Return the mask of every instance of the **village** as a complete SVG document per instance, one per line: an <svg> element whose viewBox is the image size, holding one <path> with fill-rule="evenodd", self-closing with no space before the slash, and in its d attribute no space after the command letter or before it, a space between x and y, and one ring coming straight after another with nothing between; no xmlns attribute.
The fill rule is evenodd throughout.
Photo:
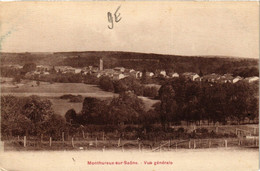
<svg viewBox="0 0 260 171"><path fill-rule="evenodd" d="M200 73L186 72L182 73L172 72L167 72L163 69L161 70L157 69L155 72L145 71L140 71L132 69L121 67L117 67L104 69L103 63L104 63L102 58L99 59L99 65L89 66L81 68L76 68L69 66L57 66L41 65L37 65L35 70L26 73L24 78L30 79L35 76L40 79L43 76L47 76L51 74L78 74L83 76L90 75L99 78L103 76L107 76L114 80L119 80L123 79L127 77L132 77L136 79L141 79L145 73L145 78L158 78L158 77L167 79L170 78L176 78L181 76L192 81L203 81L211 83L236 83L239 81L244 81L250 83L259 81L259 77L257 76L248 77L244 78L240 76L234 76L231 74L227 73L223 75L218 74L214 73L203 75ZM5 65L2 67L7 67L11 69L21 70L24 67L21 65Z"/></svg>

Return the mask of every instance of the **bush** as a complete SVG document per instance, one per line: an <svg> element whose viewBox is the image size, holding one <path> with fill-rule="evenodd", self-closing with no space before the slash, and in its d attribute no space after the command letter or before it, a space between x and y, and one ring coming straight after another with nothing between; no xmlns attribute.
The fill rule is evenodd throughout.
<svg viewBox="0 0 260 171"><path fill-rule="evenodd" d="M78 96L70 94L66 94L61 96L60 95L60 99L65 99L70 101L71 102L77 103L82 102L83 102L83 97L80 95L76 95Z"/></svg>
<svg viewBox="0 0 260 171"><path fill-rule="evenodd" d="M143 96L147 97L151 97L155 98L158 94L158 91L156 87L144 87L143 92Z"/></svg>
<svg viewBox="0 0 260 171"><path fill-rule="evenodd" d="M204 128L198 128L200 129L196 129L197 134L198 133L202 133L203 134L208 133L208 129Z"/></svg>
<svg viewBox="0 0 260 171"><path fill-rule="evenodd" d="M110 91L113 92L114 91L114 87L113 82L108 76L102 76L99 81L99 84L100 88L106 91Z"/></svg>
<svg viewBox="0 0 260 171"><path fill-rule="evenodd" d="M185 131L186 130L182 127L178 128L177 132L180 133L184 133Z"/></svg>

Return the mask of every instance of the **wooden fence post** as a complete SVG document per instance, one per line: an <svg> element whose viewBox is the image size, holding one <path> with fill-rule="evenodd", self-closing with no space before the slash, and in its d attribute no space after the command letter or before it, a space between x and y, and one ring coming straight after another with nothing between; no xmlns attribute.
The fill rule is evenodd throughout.
<svg viewBox="0 0 260 171"><path fill-rule="evenodd" d="M211 140L209 140L208 143L209 145L209 149L211 146Z"/></svg>
<svg viewBox="0 0 260 171"><path fill-rule="evenodd" d="M194 150L196 147L196 141L194 139Z"/></svg>
<svg viewBox="0 0 260 171"><path fill-rule="evenodd" d="M20 141L19 134L18 136L18 141Z"/></svg>
<svg viewBox="0 0 260 171"><path fill-rule="evenodd" d="M121 142L120 143L120 139L119 137L118 143L118 147L119 147Z"/></svg>
<svg viewBox="0 0 260 171"><path fill-rule="evenodd" d="M62 140L64 144L64 132L62 132Z"/></svg>
<svg viewBox="0 0 260 171"><path fill-rule="evenodd" d="M72 146L74 149L74 140L73 136L71 140Z"/></svg>
<svg viewBox="0 0 260 171"><path fill-rule="evenodd" d="M103 130L103 142L105 139L105 134Z"/></svg>
<svg viewBox="0 0 260 171"><path fill-rule="evenodd" d="M236 127L235 132L237 136L238 134L238 129Z"/></svg>
<svg viewBox="0 0 260 171"><path fill-rule="evenodd" d="M82 131L83 139L85 139L85 134L83 129Z"/></svg>
<svg viewBox="0 0 260 171"><path fill-rule="evenodd" d="M139 153L141 150L141 144L142 143L138 142Z"/></svg>
<svg viewBox="0 0 260 171"><path fill-rule="evenodd" d="M52 145L52 137L50 137L49 144L50 148Z"/></svg>
<svg viewBox="0 0 260 171"><path fill-rule="evenodd" d="M97 147L97 138L96 136L95 143L96 149Z"/></svg>
<svg viewBox="0 0 260 171"><path fill-rule="evenodd" d="M168 149L169 150L170 150L171 144L171 140L169 140Z"/></svg>
<svg viewBox="0 0 260 171"><path fill-rule="evenodd" d="M26 136L24 136L24 147L26 147Z"/></svg>
<svg viewBox="0 0 260 171"><path fill-rule="evenodd" d="M189 150L191 147L191 141L189 139Z"/></svg>
<svg viewBox="0 0 260 171"><path fill-rule="evenodd" d="M177 149L177 141L176 143L176 151Z"/></svg>
<svg viewBox="0 0 260 171"><path fill-rule="evenodd" d="M227 140L224 140L225 144L225 148L227 148Z"/></svg>
<svg viewBox="0 0 260 171"><path fill-rule="evenodd" d="M43 141L43 134L41 134L41 144Z"/></svg>
<svg viewBox="0 0 260 171"><path fill-rule="evenodd" d="M216 126L216 133L218 133L218 126Z"/></svg>

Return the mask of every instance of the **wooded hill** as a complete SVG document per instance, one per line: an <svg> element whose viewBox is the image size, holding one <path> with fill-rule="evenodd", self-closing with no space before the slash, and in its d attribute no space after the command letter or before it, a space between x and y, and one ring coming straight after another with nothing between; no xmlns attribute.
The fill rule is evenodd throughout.
<svg viewBox="0 0 260 171"><path fill-rule="evenodd" d="M242 77L257 76L259 75L258 63L258 59L248 58L240 58L220 56L186 56L172 55L150 54L144 53L124 52L102 51L88 51L86 52L67 52L45 53L1 53L1 65L16 64L23 65L30 62L36 63L38 65L52 65L50 66L65 65L75 67L85 67L90 65L94 65L98 66L100 57L104 59L104 68L111 68L115 67L120 66L127 68L132 68L138 70L154 71L158 69L164 69L169 72L172 71L180 73L187 72L192 72L204 74L216 73L221 74L229 73L242 76Z"/></svg>

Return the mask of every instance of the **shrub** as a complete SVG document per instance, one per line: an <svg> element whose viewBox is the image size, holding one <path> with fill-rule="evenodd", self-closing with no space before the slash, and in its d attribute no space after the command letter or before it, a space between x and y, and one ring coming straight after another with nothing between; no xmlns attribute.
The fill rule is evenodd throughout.
<svg viewBox="0 0 260 171"><path fill-rule="evenodd" d="M79 102L83 102L83 97L80 95L76 95L78 96L70 94L66 94L61 96L60 95L60 99L65 99L70 101L71 102L78 103Z"/></svg>

